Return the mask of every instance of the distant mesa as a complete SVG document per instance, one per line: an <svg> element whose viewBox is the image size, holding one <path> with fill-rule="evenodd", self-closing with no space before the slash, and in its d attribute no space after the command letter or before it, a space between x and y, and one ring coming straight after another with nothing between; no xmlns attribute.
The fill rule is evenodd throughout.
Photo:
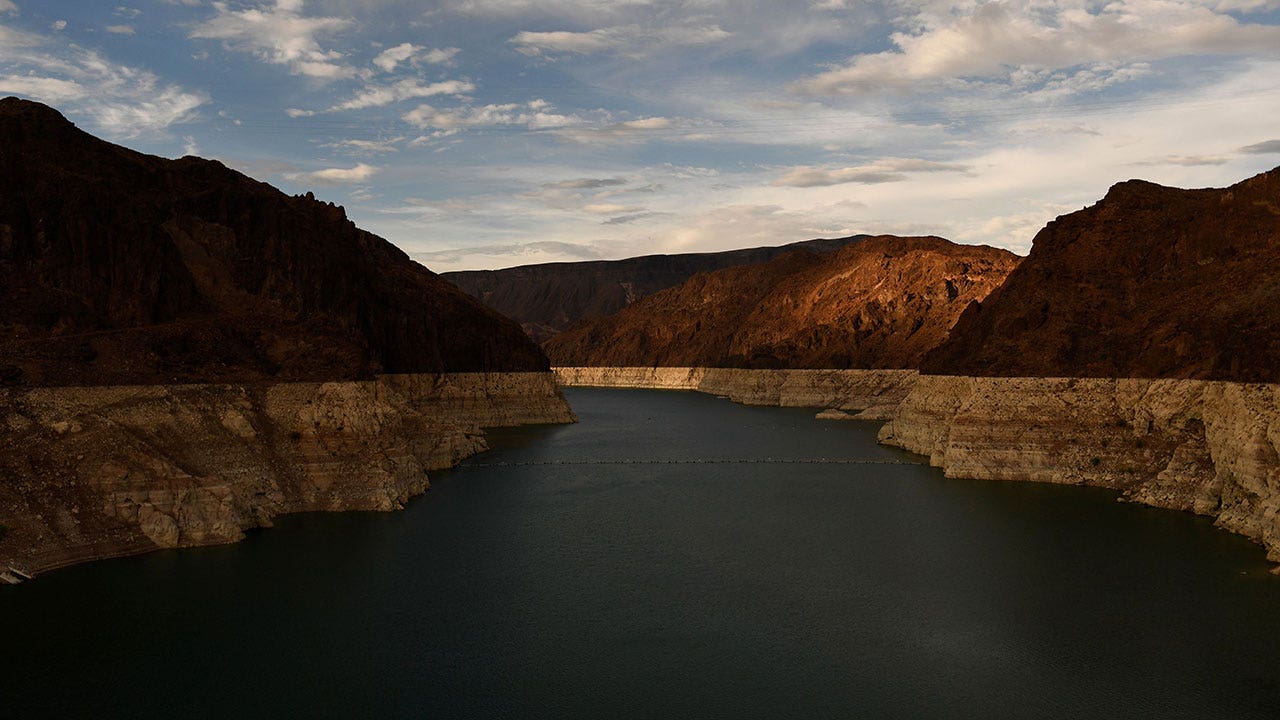
<svg viewBox="0 0 1280 720"><path fill-rule="evenodd" d="M355 379L385 373L546 370L547 359L514 322L483 306L382 239L354 226L340 207L306 197L292 197L215 162L189 157L174 161L142 154L89 136L46 105L8 97L0 105L0 267L0 384L54 385Z"/></svg>
<svg viewBox="0 0 1280 720"><path fill-rule="evenodd" d="M924 355L944 340L952 325L968 305L986 297L1017 265L1021 258L1007 251L984 246L957 245L939 237L868 237L827 254L797 249L763 263L698 274L683 284L646 297L612 316L585 321L543 343L555 366L635 366L773 368L917 368Z"/></svg>
<svg viewBox="0 0 1280 720"><path fill-rule="evenodd" d="M448 272L440 275L501 313L517 320L536 341L541 342L581 321L610 315L651 294L681 284L697 273L766 262L782 254L801 249L816 253L830 252L868 237L859 235L845 238L811 240L774 247L764 247L718 252L642 256L622 260L549 263L523 266L500 270Z"/></svg>
<svg viewBox="0 0 1280 720"><path fill-rule="evenodd" d="M947 341L926 356L921 368L932 375L1187 378L1248 382L1280 383L1280 171L1279 167L1224 189L1177 189L1137 180L1116 184L1098 204L1054 220L1038 233L1029 256L990 297L961 316Z"/></svg>

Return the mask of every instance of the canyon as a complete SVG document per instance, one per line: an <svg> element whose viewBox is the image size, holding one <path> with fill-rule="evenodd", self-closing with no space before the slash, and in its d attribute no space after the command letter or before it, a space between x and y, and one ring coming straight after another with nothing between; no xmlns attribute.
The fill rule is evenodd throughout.
<svg viewBox="0 0 1280 720"><path fill-rule="evenodd" d="M1134 180L1115 185L1099 203L1054 220L1035 237L1032 250L987 297L970 301L938 343L916 357L915 369L887 378L878 370L756 370L707 367L656 367L661 361L636 367L556 367L557 379L567 386L660 387L708 392L751 404L799 405L825 409L818 417L884 421L879 441L926 456L949 477L1090 485L1116 490L1124 500L1209 516L1219 527L1248 537L1266 547L1268 559L1280 563L1280 390L1275 373L1280 364L1280 277L1280 168L1222 189L1182 190ZM676 327L688 320L673 315Z"/></svg>

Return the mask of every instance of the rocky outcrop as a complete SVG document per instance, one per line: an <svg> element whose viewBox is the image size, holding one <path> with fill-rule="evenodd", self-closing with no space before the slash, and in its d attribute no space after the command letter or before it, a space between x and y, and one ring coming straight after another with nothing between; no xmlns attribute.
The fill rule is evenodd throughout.
<svg viewBox="0 0 1280 720"><path fill-rule="evenodd" d="M1117 183L1100 203L1052 221L1036 235L1031 252L998 290L963 314L945 343L927 356L920 369L928 374L1023 377L1117 377L1190 378L1245 382L1280 383L1280 233L1280 172L1279 168L1223 189L1182 190L1140 181Z"/></svg>
<svg viewBox="0 0 1280 720"><path fill-rule="evenodd" d="M847 238L810 240L774 247L762 247L719 252L645 256L613 261L594 261L529 265L499 270L445 272L441 276L502 314L518 320L534 340L541 342L581 321L610 315L651 294L681 284L696 274L731 267L763 263L788 252L802 249L815 253L826 253L859 241L866 236L855 236Z"/></svg>
<svg viewBox="0 0 1280 720"><path fill-rule="evenodd" d="M307 197L291 197L215 162L192 157L172 161L131 151L84 134L51 107L9 97L0 102L0 284L0 385L33 386L368 379L378 374L548 370L546 358L517 325L458 290L384 240L357 228L339 207Z"/></svg>
<svg viewBox="0 0 1280 720"><path fill-rule="evenodd" d="M763 370L720 368L628 367L561 367L554 370L557 381L566 387L598 387L690 390L721 396L743 404L768 406L830 408L861 413L865 419L881 418L905 397L916 379L916 372L909 370Z"/></svg>
<svg viewBox="0 0 1280 720"><path fill-rule="evenodd" d="M0 565L34 573L82 561L176 547L234 542L249 528L269 526L273 517L287 513L328 510L392 510L428 487L428 471L448 467L486 447L480 427L572 422L573 416L549 373L479 373L439 375L397 375L353 382L38 388L0 390L0 424L0 516L8 529L0 540Z"/></svg>
<svg viewBox="0 0 1280 720"><path fill-rule="evenodd" d="M881 441L928 457L950 477L1083 484L1116 489L1131 501L1211 516L1219 526L1263 543L1271 560L1280 561L1280 385L1165 379L1012 378L921 376L880 434Z"/></svg>
<svg viewBox="0 0 1280 720"><path fill-rule="evenodd" d="M965 307L987 296L1017 264L1020 258L1002 249L957 245L936 237L910 238L884 236L867 239L825 255L795 251L766 263L697 275L684 284L650 296L609 317L583 323L546 341L543 346L555 366L662 366L683 367L911 369L917 367L924 354L941 343Z"/></svg>

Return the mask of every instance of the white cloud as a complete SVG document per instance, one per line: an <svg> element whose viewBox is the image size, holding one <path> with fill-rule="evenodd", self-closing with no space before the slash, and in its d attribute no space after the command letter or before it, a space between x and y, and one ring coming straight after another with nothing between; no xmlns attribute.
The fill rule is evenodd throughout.
<svg viewBox="0 0 1280 720"><path fill-rule="evenodd" d="M11 13L15 14L19 12L17 5L11 0L0 0L0 14Z"/></svg>
<svg viewBox="0 0 1280 720"><path fill-rule="evenodd" d="M450 80L427 84L422 84L418 79L406 79L389 85L375 85L367 87L351 99L330 108L330 112L362 109L382 106L410 99L419 99L442 95L464 95L475 90L475 85L468 81Z"/></svg>
<svg viewBox="0 0 1280 720"><path fill-rule="evenodd" d="M1276 54L1280 49L1280 27L1243 22L1204 6L1178 0L1116 0L1093 11L1091 3L1022 0L1016 2L979 4L967 12L950 14L926 6L907 21L914 29L893 34L894 50L856 56L849 63L795 84L792 89L803 94L820 95L858 94L880 90L926 88L948 80L989 77L1010 82L1019 70L1050 70L1089 66L1126 66L1132 63L1171 58L1210 55Z"/></svg>
<svg viewBox="0 0 1280 720"><path fill-rule="evenodd" d="M233 48L253 53L265 62L287 66L292 73L322 79L349 78L358 75L356 70L342 63L344 55L338 51L322 49L319 39L348 29L355 23L348 19L333 17L307 17L302 14L303 0L275 0L274 6L264 6L241 10L232 9L226 2L214 2L215 16L197 25L190 33L190 38L222 40Z"/></svg>
<svg viewBox="0 0 1280 720"><path fill-rule="evenodd" d="M522 104L514 103L439 109L425 103L402 117L404 121L422 130L432 130L447 134L469 128L486 127L519 126L533 130L565 127L585 122L582 118L557 113L544 101L537 100Z"/></svg>
<svg viewBox="0 0 1280 720"><path fill-rule="evenodd" d="M636 56L648 53L660 48L713 44L731 37L730 33L715 25L691 26L678 25L659 28L648 28L635 25L602 28L585 32L565 31L533 32L525 31L519 33L509 41L521 53L532 56L555 53L589 54L608 51L630 56Z"/></svg>
<svg viewBox="0 0 1280 720"><path fill-rule="evenodd" d="M555 132L557 136L579 143L590 144L612 144L644 141L653 138L659 132L672 130L677 127L677 122L671 118L659 117L644 118L598 125L564 128Z"/></svg>
<svg viewBox="0 0 1280 720"><path fill-rule="evenodd" d="M132 26L120 24L122 25L109 25L104 27L105 31L112 34L125 35L134 35L136 31Z"/></svg>
<svg viewBox="0 0 1280 720"><path fill-rule="evenodd" d="M285 173L284 177L294 182L321 185L334 185L358 183L365 182L378 172L380 168L361 163L351 168L330 168L308 172Z"/></svg>
<svg viewBox="0 0 1280 720"><path fill-rule="evenodd" d="M205 95L162 83L154 73L126 65L114 63L97 52L66 43L60 36L44 36L18 32L0 26L0 93L15 94L59 106L63 110L79 111L89 116L100 129L115 138L130 138L193 120L199 107L208 102Z"/></svg>
<svg viewBox="0 0 1280 720"><path fill-rule="evenodd" d="M396 137L383 140L348 139L324 144L324 147L338 150L355 155L367 155L399 152L399 143L404 141L405 137Z"/></svg>
<svg viewBox="0 0 1280 720"><path fill-rule="evenodd" d="M398 64L410 59L422 48L407 42L397 46L387 49L374 58L373 64L386 72L393 72Z"/></svg>
<svg viewBox="0 0 1280 720"><path fill-rule="evenodd" d="M968 172L968 167L962 164L903 158L887 158L869 164L833 169L805 166L796 167L772 182L774 187L795 187L799 188L820 187L849 183L868 184L877 184L906 181L909 173L932 172Z"/></svg>
<svg viewBox="0 0 1280 720"><path fill-rule="evenodd" d="M65 30L68 25L68 21L64 19L60 19L53 22L50 27L55 31L60 31Z"/></svg>

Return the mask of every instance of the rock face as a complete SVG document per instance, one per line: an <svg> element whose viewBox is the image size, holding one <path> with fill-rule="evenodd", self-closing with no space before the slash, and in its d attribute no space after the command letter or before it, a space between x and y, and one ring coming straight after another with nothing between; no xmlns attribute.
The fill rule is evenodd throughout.
<svg viewBox="0 0 1280 720"><path fill-rule="evenodd" d="M968 304L986 297L1017 264L1020 258L1002 249L957 245L936 237L905 238L880 235L823 255L801 251L789 253L766 263L700 274L682 285L650 296L609 317L583 323L543 343L555 366L671 366L773 368L916 368L924 354L939 344Z"/></svg>
<svg viewBox="0 0 1280 720"><path fill-rule="evenodd" d="M47 106L12 98L0 100L0 260L0 384L31 386L372 378L375 374L547 370L546 359L515 324L465 295L385 241L352 225L341 208L306 197L291 197L214 162L191 157L169 160L145 155L90 137Z"/></svg>
<svg viewBox="0 0 1280 720"><path fill-rule="evenodd" d="M1035 238L1033 250L1002 286L960 318L947 341L926 357L921 369L929 374L1025 377L1114 377L1191 378L1247 382L1280 383L1280 231L1280 172L1279 168L1224 189L1181 190L1139 181L1117 183L1100 203L1050 222Z"/></svg>
<svg viewBox="0 0 1280 720"><path fill-rule="evenodd" d="M812 369L762 370L720 368L672 367L562 367L555 369L556 380L562 385L572 387L599 387L692 390L724 397L748 405L830 408L863 413L862 419L880 418L884 412L891 411L904 399L914 383L917 373L911 370L816 370Z"/></svg>
<svg viewBox="0 0 1280 720"><path fill-rule="evenodd" d="M1280 385L1187 380L957 377L920 376L893 418L881 431L880 441L925 455L950 477L1083 484L1114 488L1135 502L1211 516L1219 526L1257 540L1267 548L1269 559L1280 562Z"/></svg>
<svg viewBox="0 0 1280 720"><path fill-rule="evenodd" d="M744 265L757 264L794 250L804 249L817 253L830 252L860 240L866 236L855 236L850 238L813 240L774 247L766 247L719 252L645 256L616 261L598 261L538 264L493 271L469 271L445 273L441 276L508 317L516 318L536 341L541 342L581 321L610 315L653 293L681 284L697 273Z"/></svg>
<svg viewBox="0 0 1280 720"><path fill-rule="evenodd" d="M173 547L226 543L241 539L245 529L270 525L273 516L302 511L392 510L428 487L427 471L448 467L486 447L481 426L570 422L574 419L549 373L460 373L444 375L392 375L367 381L197 385L32 388L0 390L0 424L0 518L9 529L0 540L0 568L12 565L30 574L83 561Z"/></svg>

